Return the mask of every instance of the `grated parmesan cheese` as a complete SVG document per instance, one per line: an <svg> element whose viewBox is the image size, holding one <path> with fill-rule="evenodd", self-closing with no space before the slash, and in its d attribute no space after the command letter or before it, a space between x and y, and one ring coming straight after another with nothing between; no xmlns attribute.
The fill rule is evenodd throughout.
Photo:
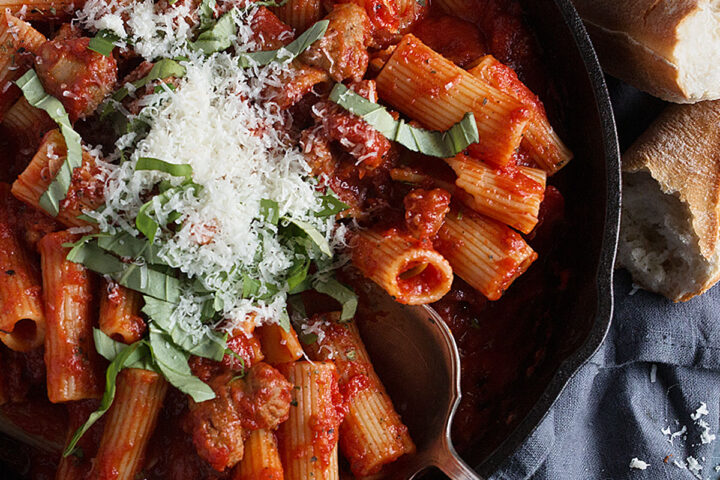
<svg viewBox="0 0 720 480"><path fill-rule="evenodd" d="M646 470L650 465L647 463L635 457L630 462L629 468L633 469Z"/></svg>
<svg viewBox="0 0 720 480"><path fill-rule="evenodd" d="M702 402L701 401L700 405L696 411L692 414L690 416L692 420L696 421L701 418L701 417L709 414L706 403Z"/></svg>
<svg viewBox="0 0 720 480"><path fill-rule="evenodd" d="M262 96L271 87L282 87L288 74L282 65L272 64L262 67L240 68L237 56L230 53L216 53L206 57L188 47L187 42L192 36L190 19L196 13L181 3L158 13L152 0L124 1L88 0L77 19L83 26L93 30L108 29L132 42L134 50L147 59L184 57L185 76L178 79L176 90L160 89L139 99L138 104L144 107L139 115L151 128L141 141L134 132L121 136L115 144L118 152L135 146L127 161L116 163L98 161L104 182L105 209L86 213L97 221L101 231L123 230L136 235L135 218L153 188L162 179L177 187L184 179L153 170L134 171L140 157L154 157L170 163L189 164L193 168L192 181L202 187L199 191L177 189L163 205L157 195L152 200L155 220L162 225L173 212L181 213L180 226L175 230L159 231L155 241L160 247L159 256L171 266L202 282L222 302L223 327L229 332L252 316L256 323L277 322L285 310L287 293L283 288L263 301L242 298L244 272L262 282L260 293L269 293L264 284L277 284L294 264L299 254L278 239L279 226L261 220L261 200L268 199L278 203L281 226L288 226L285 218L305 222L322 234L334 250L344 246L345 227L338 228L333 217L319 218L313 214L322 208L317 184L296 140L288 134L289 116L274 103ZM188 291L174 312L172 322L191 337L200 338L206 327L201 323L200 306L205 299ZM233 51L255 50L250 23L256 10L247 9L234 16L237 28ZM320 275L344 260L322 258L319 251L314 254Z"/></svg>

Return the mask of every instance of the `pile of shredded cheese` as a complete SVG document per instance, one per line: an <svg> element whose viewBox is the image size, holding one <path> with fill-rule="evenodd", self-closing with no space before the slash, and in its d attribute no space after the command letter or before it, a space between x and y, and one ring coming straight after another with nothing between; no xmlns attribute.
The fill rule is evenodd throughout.
<svg viewBox="0 0 720 480"><path fill-rule="evenodd" d="M239 65L237 56L229 53L216 53L206 57L185 46L190 32L186 18L193 13L184 5L174 5L163 14L154 13L152 0L119 4L102 0L89 0L78 17L83 26L91 30L108 29L133 40L133 49L149 60L182 56L186 73L175 89L164 87L142 98L143 118L150 126L149 133L138 142L135 133L126 134L117 141L118 151L137 143L126 162L103 164L106 206L103 210L87 214L98 221L101 231L124 230L136 235L135 219L153 186L162 179L179 184L180 179L158 171L134 171L138 158L151 157L175 164L189 164L193 170L192 180L203 188L198 192L177 192L166 204L155 203L158 220L174 212L182 213L181 226L175 231L163 231L154 241L161 246L160 257L192 278L199 278L211 290L220 292L224 316L231 328L253 315L258 323L277 321L285 308L287 292L282 289L266 301L253 301L242 297L242 272L248 272L264 283L272 284L292 267L297 254L278 241L278 226L262 220L260 200L268 199L278 203L280 216L309 223L327 239L333 251L344 242L344 228L336 226L334 217L319 218L313 214L320 210L320 194L300 148L287 132L289 117L274 103L261 97L269 87L282 87L284 70L281 64L242 69ZM177 320L189 334L201 334L198 304L204 299L188 295L176 311ZM255 49L249 24L256 10L245 10L235 17L238 33L234 41L236 53Z"/></svg>

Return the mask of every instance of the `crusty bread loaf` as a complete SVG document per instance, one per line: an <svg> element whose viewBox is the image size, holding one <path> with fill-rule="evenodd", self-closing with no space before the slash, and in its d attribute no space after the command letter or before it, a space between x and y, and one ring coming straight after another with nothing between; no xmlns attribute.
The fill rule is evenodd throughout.
<svg viewBox="0 0 720 480"><path fill-rule="evenodd" d="M692 103L720 98L720 0L573 0L592 38L602 65L607 72L655 96L675 103Z"/></svg>
<svg viewBox="0 0 720 480"><path fill-rule="evenodd" d="M630 271L635 282L646 289L660 293L675 301L685 301L705 291L719 280L720 271L720 100L689 105L674 105L665 110L660 116L623 156L623 207L618 262Z"/></svg>

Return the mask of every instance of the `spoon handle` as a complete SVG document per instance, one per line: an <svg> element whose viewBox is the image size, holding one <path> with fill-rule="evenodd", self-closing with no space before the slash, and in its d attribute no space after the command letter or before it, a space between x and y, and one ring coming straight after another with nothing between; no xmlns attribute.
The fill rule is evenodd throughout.
<svg viewBox="0 0 720 480"><path fill-rule="evenodd" d="M455 452L447 449L441 457L436 460L436 466L452 480L485 480L476 474L464 461L459 458Z"/></svg>

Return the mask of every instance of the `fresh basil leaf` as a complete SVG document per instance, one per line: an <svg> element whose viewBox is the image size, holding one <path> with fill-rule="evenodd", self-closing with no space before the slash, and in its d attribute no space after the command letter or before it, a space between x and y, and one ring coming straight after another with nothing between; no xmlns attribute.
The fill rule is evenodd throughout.
<svg viewBox="0 0 720 480"><path fill-rule="evenodd" d="M268 0L270 1L257 1L249 5L249 7L258 7L262 6L269 7L281 7L288 3L289 0L283 0L279 2L272 0Z"/></svg>
<svg viewBox="0 0 720 480"><path fill-rule="evenodd" d="M295 225L317 246L322 253L328 256L332 256L332 251L326 238L311 224L303 221L287 217L283 217L283 219Z"/></svg>
<svg viewBox="0 0 720 480"><path fill-rule="evenodd" d="M158 255L159 248L142 239L136 237L124 231L114 235L105 235L97 237L97 243L100 248L116 255L122 258L139 259L144 259L146 263L157 265L166 265L165 261L161 259Z"/></svg>
<svg viewBox="0 0 720 480"><path fill-rule="evenodd" d="M70 186L74 169L80 167L82 163L82 156L81 137L71 126L68 114L60 101L46 93L35 71L30 69L18 79L16 83L31 106L45 111L58 125L65 141L67 150L67 156L45 192L41 196L39 202L40 207L54 217L58 215L60 202L64 200Z"/></svg>
<svg viewBox="0 0 720 480"><path fill-rule="evenodd" d="M278 323L284 331L289 333L291 329L290 319L288 314L286 310L284 308L280 313L280 315L278 319Z"/></svg>
<svg viewBox="0 0 720 480"><path fill-rule="evenodd" d="M251 298L255 297L258 293L262 284L257 280L243 273L243 283L242 298Z"/></svg>
<svg viewBox="0 0 720 480"><path fill-rule="evenodd" d="M208 328L204 334L196 343L193 338L180 328L178 324L171 321L171 316L177 305L144 295L145 304L142 310L152 321L157 329L169 335L172 341L179 347L186 352L190 354L218 361L222 360L226 346L225 336Z"/></svg>
<svg viewBox="0 0 720 480"><path fill-rule="evenodd" d="M192 166L188 164L177 164L169 163L159 159L148 157L141 157L136 161L135 171L150 170L159 171L177 177L183 177L187 179L190 179L193 173Z"/></svg>
<svg viewBox="0 0 720 480"><path fill-rule="evenodd" d="M76 263L81 264L93 271L102 275L113 275L122 272L126 266L122 261L99 248L95 239L84 237L67 253L66 260Z"/></svg>
<svg viewBox="0 0 720 480"><path fill-rule="evenodd" d="M188 43L193 50L200 51L206 55L225 50L232 45L232 40L237 34L237 27L235 23L235 19L236 9L232 9L223 15L211 26L199 34L195 41Z"/></svg>
<svg viewBox="0 0 720 480"><path fill-rule="evenodd" d="M253 66L263 66L275 62L287 63L293 60L308 48L316 41L324 36L329 24L329 20L321 20L314 24L288 45L275 50L241 53L239 60L239 64L241 68L247 68Z"/></svg>
<svg viewBox="0 0 720 480"><path fill-rule="evenodd" d="M327 279L318 279L313 282L313 288L319 292L327 295L339 302L342 306L340 321L347 321L353 318L357 309L358 303L358 296L350 289L342 284L334 278L331 277Z"/></svg>
<svg viewBox="0 0 720 480"><path fill-rule="evenodd" d="M320 217L334 216L350 208L349 206L337 198L333 193L329 193L321 196L322 206L322 210L315 213L315 216Z"/></svg>
<svg viewBox="0 0 720 480"><path fill-rule="evenodd" d="M199 30L202 31L206 30L207 28L211 26L214 19L214 9L216 5L216 0L202 0L201 4L198 8L199 24Z"/></svg>
<svg viewBox="0 0 720 480"><path fill-rule="evenodd" d="M98 353L109 361L113 361L120 353L130 346L113 340L97 328L93 328L93 335L96 349ZM152 358L151 352L145 341L140 342L141 343L125 361L125 368L136 368L158 372Z"/></svg>
<svg viewBox="0 0 720 480"><path fill-rule="evenodd" d="M307 277L309 269L311 263L309 258L305 258L302 262L298 263L293 266L288 273L288 277L286 281L288 290L292 291L301 284Z"/></svg>
<svg viewBox="0 0 720 480"><path fill-rule="evenodd" d="M125 264L127 265L122 273L113 276L119 284L126 287L157 299L174 303L179 303L182 292L180 280L146 265Z"/></svg>
<svg viewBox="0 0 720 480"><path fill-rule="evenodd" d="M75 432L63 453L63 457L67 457L68 455L72 454L78 441L91 426L101 417L105 414L112 404L116 391L116 380L119 373L125 366L127 360L141 344L141 342L136 342L118 354L108 367L106 371L106 381L105 390L99 408L89 416L85 423L79 428Z"/></svg>
<svg viewBox="0 0 720 480"><path fill-rule="evenodd" d="M148 75L131 83L136 90L143 87L155 80L164 80L171 77L180 78L186 74L186 69L175 60L171 59L162 59L155 62ZM111 96L111 99L116 102L120 102L130 94L128 88L122 87ZM114 111L112 105L108 102L101 113L100 119L103 120ZM121 129L126 133L130 131L128 126Z"/></svg>
<svg viewBox="0 0 720 480"><path fill-rule="evenodd" d="M280 212L279 205L276 201L268 199L260 199L260 214L263 219L270 224L277 225L280 217Z"/></svg>
<svg viewBox="0 0 720 480"><path fill-rule="evenodd" d="M395 120L384 107L365 98L351 90L341 83L336 83L330 95L329 99L352 113L359 116L388 139L399 143L411 150L430 156L445 158L453 157L465 149L471 144L479 141L479 135L473 112L466 113L462 120L444 132L427 130L409 125L403 119Z"/></svg>
<svg viewBox="0 0 720 480"><path fill-rule="evenodd" d="M215 398L215 394L209 386L193 375L188 363L189 355L174 344L168 334L163 332L151 323L150 325L149 342L156 364L168 382L184 393L190 395L195 402L201 402Z"/></svg>
<svg viewBox="0 0 720 480"><path fill-rule="evenodd" d="M89 42L88 49L107 57L111 55L117 41L120 40L120 37L108 30L100 30Z"/></svg>

